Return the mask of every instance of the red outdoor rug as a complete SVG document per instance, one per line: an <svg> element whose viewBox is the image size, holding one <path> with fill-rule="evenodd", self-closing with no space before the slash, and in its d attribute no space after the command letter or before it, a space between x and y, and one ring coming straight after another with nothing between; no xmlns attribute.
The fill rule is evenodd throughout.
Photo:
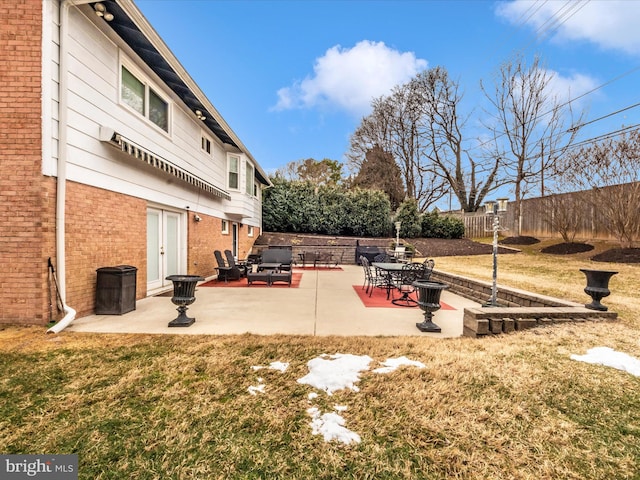
<svg viewBox="0 0 640 480"><path fill-rule="evenodd" d="M306 270L333 271L343 271L342 267L338 266L334 267L319 266L313 267L315 266L298 266L298 265L293 268L302 270Z"/></svg>
<svg viewBox="0 0 640 480"><path fill-rule="evenodd" d="M220 287L227 288L238 287L261 288L266 287L271 288L298 288L303 274L298 272L292 272L292 280L291 287L286 283L282 282L274 283L270 287L265 283L259 282L255 282L249 285L246 278L242 278L238 280L231 280L226 283L222 280L211 280L202 284L198 285L198 287Z"/></svg>
<svg viewBox="0 0 640 480"><path fill-rule="evenodd" d="M366 308L411 308L393 304L391 300L394 296L390 296L388 300L386 290L379 288L374 288L371 297L365 291L362 287L362 285L353 285L353 288ZM454 310L456 309L443 302L439 302L442 310ZM415 308L420 308L416 306Z"/></svg>

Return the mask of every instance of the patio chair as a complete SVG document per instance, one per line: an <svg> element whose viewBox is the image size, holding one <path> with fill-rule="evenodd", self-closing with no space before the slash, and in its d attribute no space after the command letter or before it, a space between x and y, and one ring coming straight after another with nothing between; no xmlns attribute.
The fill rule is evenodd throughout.
<svg viewBox="0 0 640 480"><path fill-rule="evenodd" d="M413 307L418 305L418 301L409 296L416 291L416 287L412 286L414 281L424 279L427 268L424 263L407 263L403 268L399 277L398 291L402 294L400 298L393 298L392 303L396 305L408 307Z"/></svg>
<svg viewBox="0 0 640 480"><path fill-rule="evenodd" d="M371 267L369 261L366 256L361 256L359 260L363 268L364 276L363 284L362 289L365 289L365 293L368 293L370 288L374 282L372 276Z"/></svg>
<svg viewBox="0 0 640 480"><path fill-rule="evenodd" d="M384 263L395 262L395 258L391 257L389 254L383 252L378 254L374 257L373 261L379 263Z"/></svg>
<svg viewBox="0 0 640 480"><path fill-rule="evenodd" d="M425 270L423 274L423 277L421 277L421 280L429 280L435 265L435 261L432 259L427 259L422 262L425 266Z"/></svg>
<svg viewBox="0 0 640 480"><path fill-rule="evenodd" d="M261 264L280 264L279 270L291 270L291 265L293 261L292 256L292 251L288 249L280 248L270 248L262 251L262 255ZM260 271L264 269L259 264L257 269Z"/></svg>
<svg viewBox="0 0 640 480"><path fill-rule="evenodd" d="M240 266L236 264L234 256L230 250L225 250L224 252L227 259L227 264L230 269L229 278L237 280L245 276L246 274L246 266Z"/></svg>
<svg viewBox="0 0 640 480"><path fill-rule="evenodd" d="M218 280L223 279L226 283L232 276L232 271L231 267L226 264L222 256L222 254L219 250L215 250L214 253L215 258L218 265L216 269L218 272Z"/></svg>
<svg viewBox="0 0 640 480"><path fill-rule="evenodd" d="M407 251L406 252L406 247L401 245L397 245L394 250L393 253L393 257L398 261L402 261L406 259L406 255Z"/></svg>
<svg viewBox="0 0 640 480"><path fill-rule="evenodd" d="M373 266L373 269L370 269L371 275L371 288L369 292L369 296L371 297L372 293L375 288L382 288L386 290L387 294L387 299L389 299L391 290L397 287L395 281L393 274L385 270Z"/></svg>

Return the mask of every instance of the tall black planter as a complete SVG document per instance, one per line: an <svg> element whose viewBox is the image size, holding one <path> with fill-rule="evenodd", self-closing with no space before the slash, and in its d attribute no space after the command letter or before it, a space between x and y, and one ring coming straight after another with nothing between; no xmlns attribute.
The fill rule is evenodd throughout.
<svg viewBox="0 0 640 480"><path fill-rule="evenodd" d="M441 332L441 328L432 321L433 313L441 308L440 299L442 291L449 288L446 284L438 282L417 280L411 284L418 289L418 305L424 312L424 321L420 323L416 323L416 327L423 332Z"/></svg>
<svg viewBox="0 0 640 480"><path fill-rule="evenodd" d="M178 306L177 310L180 314L167 325L170 327L187 327L191 325L195 322L195 318L186 317L187 306L195 303L195 289L198 281L203 281L205 278L195 275L172 275L165 278L172 281L174 289L171 301Z"/></svg>
<svg viewBox="0 0 640 480"><path fill-rule="evenodd" d="M584 291L593 299L592 303L584 305L586 308L601 311L607 311L608 308L600 303L601 299L610 295L610 290L608 289L608 285L610 278L619 272L612 271L580 269L586 276L587 280L587 285Z"/></svg>

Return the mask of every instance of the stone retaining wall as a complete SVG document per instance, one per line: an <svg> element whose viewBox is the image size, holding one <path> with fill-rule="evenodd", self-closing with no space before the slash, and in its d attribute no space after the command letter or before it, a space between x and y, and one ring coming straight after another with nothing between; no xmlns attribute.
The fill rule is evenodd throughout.
<svg viewBox="0 0 640 480"><path fill-rule="evenodd" d="M516 289L499 286L497 297L500 307L465 308L463 320L463 336L480 337L522 330L555 323L570 322L601 321L611 321L617 319L617 312L604 312L587 309L584 305ZM456 275L434 270L430 279L448 284L449 291L482 304L486 302L491 296L492 284Z"/></svg>

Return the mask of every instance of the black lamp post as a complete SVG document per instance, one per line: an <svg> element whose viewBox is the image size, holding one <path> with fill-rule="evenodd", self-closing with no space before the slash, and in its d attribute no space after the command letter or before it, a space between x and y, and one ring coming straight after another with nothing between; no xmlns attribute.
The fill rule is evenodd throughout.
<svg viewBox="0 0 640 480"><path fill-rule="evenodd" d="M508 199L504 198L501 198L496 201L487 201L485 204L485 212L493 216L493 244L493 264L492 287L492 291L491 298L482 306L487 307L495 307L499 306L497 302L497 266L498 244L498 233L500 230L500 215L506 212L507 208Z"/></svg>

